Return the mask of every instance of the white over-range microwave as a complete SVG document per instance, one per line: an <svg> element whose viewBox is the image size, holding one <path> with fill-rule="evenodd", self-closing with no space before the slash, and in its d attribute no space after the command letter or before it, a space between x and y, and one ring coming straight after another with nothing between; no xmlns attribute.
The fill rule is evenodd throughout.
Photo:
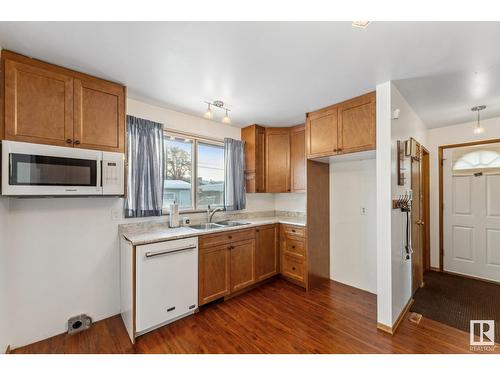
<svg viewBox="0 0 500 375"><path fill-rule="evenodd" d="M8 196L65 196L72 195L77 196L124 195L124 154L120 153L73 148L9 141L1 141L1 148L2 159L1 166L1 194Z"/></svg>

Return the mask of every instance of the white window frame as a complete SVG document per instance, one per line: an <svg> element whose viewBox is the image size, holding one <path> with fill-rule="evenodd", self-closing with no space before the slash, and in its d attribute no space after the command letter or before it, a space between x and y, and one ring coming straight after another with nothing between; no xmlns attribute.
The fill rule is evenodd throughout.
<svg viewBox="0 0 500 375"><path fill-rule="evenodd" d="M206 144L224 147L224 141L214 138L210 138L166 129L164 132L164 138L168 137L188 139L193 142L192 161L192 169L191 173L192 175L191 194L192 208L179 209L181 213L193 213L206 212L206 208L197 208L198 174L198 143ZM163 207L163 213L168 215L168 207Z"/></svg>

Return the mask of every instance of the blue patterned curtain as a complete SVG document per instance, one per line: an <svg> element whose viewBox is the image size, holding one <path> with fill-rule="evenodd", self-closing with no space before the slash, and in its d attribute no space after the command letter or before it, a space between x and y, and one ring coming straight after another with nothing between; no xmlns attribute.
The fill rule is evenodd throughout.
<svg viewBox="0 0 500 375"><path fill-rule="evenodd" d="M128 164L127 195L125 202L125 217L129 218L134 217L159 216L162 215L164 177L163 124L131 116L127 116L128 138Z"/></svg>

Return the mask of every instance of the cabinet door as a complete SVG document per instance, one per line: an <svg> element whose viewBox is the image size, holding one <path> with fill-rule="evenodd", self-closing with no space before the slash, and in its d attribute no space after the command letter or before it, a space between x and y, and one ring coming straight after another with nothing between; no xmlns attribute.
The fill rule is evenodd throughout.
<svg viewBox="0 0 500 375"><path fill-rule="evenodd" d="M258 126L256 130L256 155L255 184L257 193L263 193L266 191L265 178L265 128Z"/></svg>
<svg viewBox="0 0 500 375"><path fill-rule="evenodd" d="M259 281L274 275L278 273L278 249L277 226L275 225L261 227L256 229L256 237L255 260L256 280Z"/></svg>
<svg viewBox="0 0 500 375"><path fill-rule="evenodd" d="M245 144L245 167L246 189L247 193L260 193L265 192L265 130L262 126L252 125L241 130L241 137Z"/></svg>
<svg viewBox="0 0 500 375"><path fill-rule="evenodd" d="M307 158L315 157L330 156L336 154L337 150L337 141L338 131L337 127L338 123L338 108L335 107L308 114L306 122L307 150Z"/></svg>
<svg viewBox="0 0 500 375"><path fill-rule="evenodd" d="M255 241L254 239L237 243L230 246L230 250L231 268L230 272L231 288L231 292L239 290L251 285L255 282Z"/></svg>
<svg viewBox="0 0 500 375"><path fill-rule="evenodd" d="M202 305L206 303L222 297L230 293L230 253L229 246L225 245L223 246L200 249L199 260L199 305Z"/></svg>
<svg viewBox="0 0 500 375"><path fill-rule="evenodd" d="M125 146L125 117L124 90L121 86L111 83L99 80L85 80L75 79L74 84L74 113L75 117L74 126L74 143L76 147L116 152L124 152Z"/></svg>
<svg viewBox="0 0 500 375"><path fill-rule="evenodd" d="M289 192L291 190L290 185L290 128L267 128L265 133L266 141L265 147L266 149L266 192L271 193Z"/></svg>
<svg viewBox="0 0 500 375"><path fill-rule="evenodd" d="M73 78L59 72L6 59L5 64L5 138L10 140L64 146L72 146L73 134Z"/></svg>
<svg viewBox="0 0 500 375"><path fill-rule="evenodd" d="M339 153L348 153L375 149L376 141L375 96L375 93L370 93L348 101L339 105L339 140L338 149Z"/></svg>
<svg viewBox="0 0 500 375"><path fill-rule="evenodd" d="M291 188L293 192L301 192L305 191L306 187L306 167L305 144L305 129L304 125L300 125L291 129Z"/></svg>

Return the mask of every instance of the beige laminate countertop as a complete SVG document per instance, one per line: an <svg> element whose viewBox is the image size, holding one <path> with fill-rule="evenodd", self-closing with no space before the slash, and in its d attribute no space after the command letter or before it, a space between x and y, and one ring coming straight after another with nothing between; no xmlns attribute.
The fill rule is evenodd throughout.
<svg viewBox="0 0 500 375"><path fill-rule="evenodd" d="M248 224L235 227L228 227L216 228L205 230L199 230L188 227L173 228L163 227L152 228L148 229L144 228L138 229L124 229L121 234L133 245L142 245L151 243L198 236L214 233L244 229L269 224L273 224L278 223L302 226L306 226L305 218L295 217L267 217L265 218L239 219L237 221L247 222Z"/></svg>

